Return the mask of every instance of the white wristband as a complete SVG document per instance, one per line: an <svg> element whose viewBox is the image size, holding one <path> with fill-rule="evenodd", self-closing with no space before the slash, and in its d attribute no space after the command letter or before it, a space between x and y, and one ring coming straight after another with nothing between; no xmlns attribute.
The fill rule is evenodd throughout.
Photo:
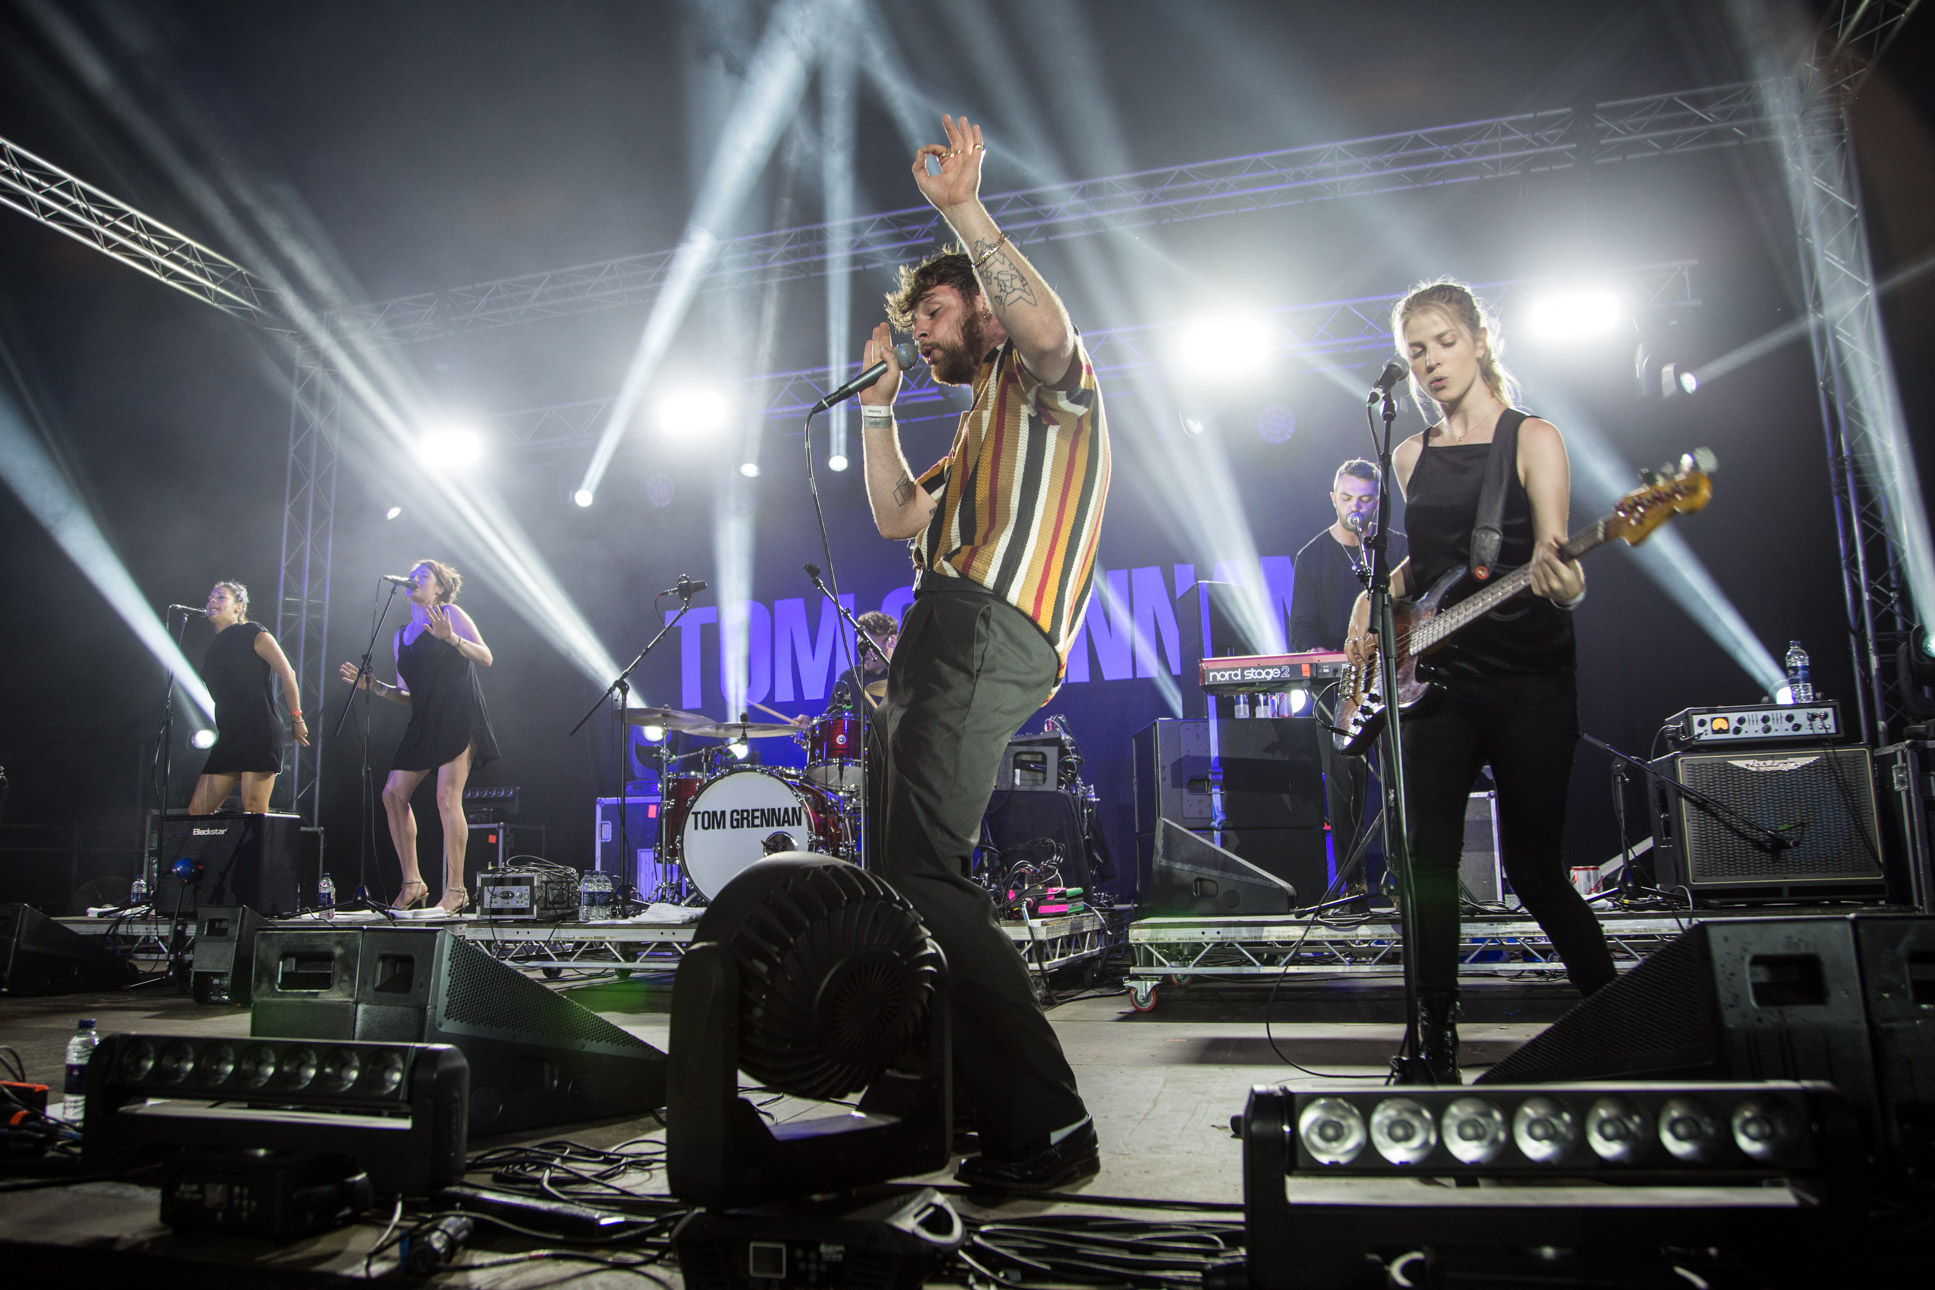
<svg viewBox="0 0 1935 1290"><path fill-rule="evenodd" d="M872 405L861 405L861 423L864 428L883 428L894 424L894 413L892 408Z"/></svg>

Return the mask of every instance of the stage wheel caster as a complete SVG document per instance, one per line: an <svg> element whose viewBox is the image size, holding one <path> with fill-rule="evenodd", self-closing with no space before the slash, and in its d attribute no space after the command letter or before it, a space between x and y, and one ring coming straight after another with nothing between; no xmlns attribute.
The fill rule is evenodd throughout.
<svg viewBox="0 0 1935 1290"><path fill-rule="evenodd" d="M624 981L630 980L632 974L629 969L615 969L615 976L617 980Z"/></svg>
<svg viewBox="0 0 1935 1290"><path fill-rule="evenodd" d="M547 966L541 969L544 976L548 979L559 979L562 975L562 969L557 967Z"/></svg>
<svg viewBox="0 0 1935 1290"><path fill-rule="evenodd" d="M1168 980L1173 987L1180 989L1186 988L1192 984L1195 979L1193 975L1186 973L1172 975Z"/></svg>
<svg viewBox="0 0 1935 1290"><path fill-rule="evenodd" d="M1157 982L1146 980L1134 980L1128 984L1128 997L1132 1009L1138 1012L1148 1012L1154 1009L1158 1001Z"/></svg>
<svg viewBox="0 0 1935 1290"><path fill-rule="evenodd" d="M1102 976L1102 967L1099 959L1091 959L1084 963L1081 974L1081 979L1085 988L1094 988L1100 983Z"/></svg>

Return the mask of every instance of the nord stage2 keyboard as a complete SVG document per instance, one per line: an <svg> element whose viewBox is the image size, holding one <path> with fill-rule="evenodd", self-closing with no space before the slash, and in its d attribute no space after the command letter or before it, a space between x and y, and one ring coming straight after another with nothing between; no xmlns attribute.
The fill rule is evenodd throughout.
<svg viewBox="0 0 1935 1290"><path fill-rule="evenodd" d="M1200 682L1202 690L1215 695L1276 692L1305 687L1341 676L1349 666L1346 654L1334 651L1312 651L1304 653L1206 658L1200 661Z"/></svg>

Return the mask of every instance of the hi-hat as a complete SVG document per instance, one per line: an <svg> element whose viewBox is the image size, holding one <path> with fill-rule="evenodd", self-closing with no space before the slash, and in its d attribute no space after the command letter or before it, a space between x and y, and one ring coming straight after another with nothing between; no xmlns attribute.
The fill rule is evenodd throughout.
<svg viewBox="0 0 1935 1290"><path fill-rule="evenodd" d="M629 724L645 726L658 726L668 730L693 731L696 727L708 724L710 719L703 714L662 707L627 707L625 717Z"/></svg>

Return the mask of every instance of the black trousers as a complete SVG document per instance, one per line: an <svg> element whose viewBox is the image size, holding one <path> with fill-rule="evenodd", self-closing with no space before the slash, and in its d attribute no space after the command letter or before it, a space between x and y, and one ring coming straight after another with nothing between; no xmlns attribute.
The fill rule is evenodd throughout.
<svg viewBox="0 0 1935 1290"><path fill-rule="evenodd" d="M1456 991L1459 926L1459 867L1469 795L1481 767L1489 763L1496 788L1502 864L1518 897L1549 937L1575 986L1586 995L1611 982L1616 974L1604 936L1589 905L1570 883L1562 849L1569 779L1579 730L1575 679L1569 674L1451 680L1434 698L1436 703L1403 720L1403 740L1416 913L1418 980L1421 994Z"/></svg>
<svg viewBox="0 0 1935 1290"><path fill-rule="evenodd" d="M1039 629L1019 611L987 594L949 591L920 594L909 608L890 667L888 693L879 715L885 730L885 820L879 836L879 873L909 900L946 956L951 978L956 1080L972 1106L984 1153L996 1158L1018 1155L1087 1114L1070 1067L1035 996L1023 958L996 920L992 900L969 876L973 849L1008 740L1051 694L1059 668L1055 652Z"/></svg>
<svg viewBox="0 0 1935 1290"><path fill-rule="evenodd" d="M1327 805L1326 817L1330 825L1333 856L1340 876L1361 835L1369 792L1370 767L1368 758L1347 756L1338 751L1329 732L1320 729L1318 736L1320 760L1324 777ZM1357 878L1367 892L1376 890L1367 855L1364 868ZM1327 702L1319 711L1319 718L1326 723L1334 723L1336 712Z"/></svg>

